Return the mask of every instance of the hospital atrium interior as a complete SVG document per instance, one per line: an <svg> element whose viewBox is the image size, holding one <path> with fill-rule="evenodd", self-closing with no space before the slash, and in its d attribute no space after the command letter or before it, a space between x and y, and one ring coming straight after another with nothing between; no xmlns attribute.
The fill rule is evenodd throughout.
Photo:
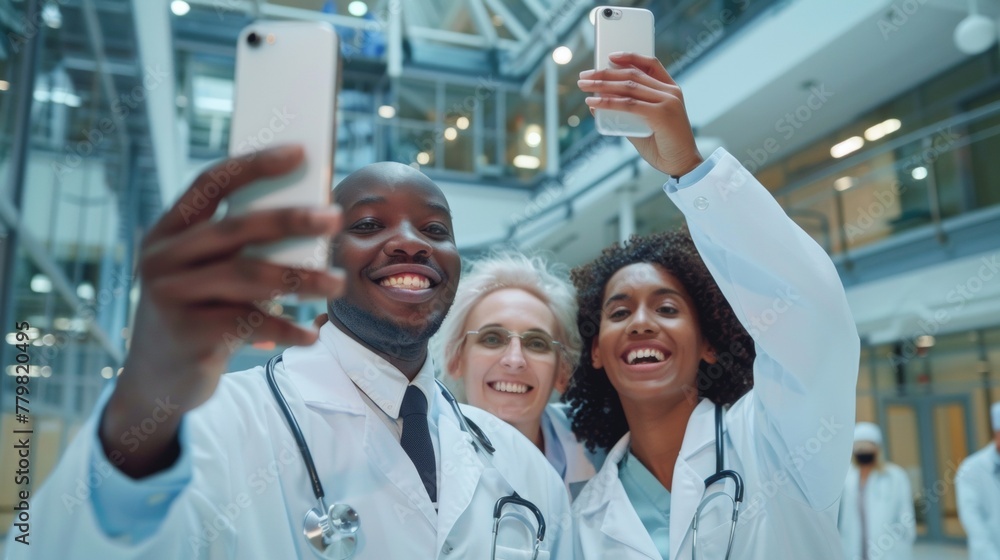
<svg viewBox="0 0 1000 560"><path fill-rule="evenodd" d="M5 327L0 385L3 439L16 427L14 404L15 324L29 323L34 486L41 484L124 361L139 287L134 272L142 236L199 172L229 152L237 36L255 18L329 21L341 40L342 80L338 106L334 182L372 161L397 161L421 170L444 190L453 212L457 245L466 259L505 245L539 253L571 267L587 262L616 241L681 225L683 218L660 190L667 177L644 162L625 138L600 135L575 80L594 64L593 2L577 0L0 0L0 309ZM1000 399L1000 52L1000 0L622 0L613 4L653 11L656 54L682 89L699 150L705 157L724 146L768 188L790 217L828 252L842 278L861 338L857 416L883 426L887 454L909 474L918 508L918 539L935 543L963 543L953 481L960 460L992 439L988 405ZM271 311L307 324L326 309L322 303L272 302ZM257 342L234 355L230 370L252 367L281 349ZM0 480L0 527L9 528L14 505L13 479ZM2 472L12 472L17 456L6 442L0 452Z"/></svg>

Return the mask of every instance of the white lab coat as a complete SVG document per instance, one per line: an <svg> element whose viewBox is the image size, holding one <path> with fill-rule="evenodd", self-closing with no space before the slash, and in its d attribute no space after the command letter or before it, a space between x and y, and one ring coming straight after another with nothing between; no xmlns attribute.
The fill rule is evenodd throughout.
<svg viewBox="0 0 1000 560"><path fill-rule="evenodd" d="M571 424L566 412L566 404L553 403L547 405L543 412L547 416L553 427L557 439L554 443L562 448L566 459L566 472L563 478L571 497L576 496L587 482L595 475L603 459L603 453L590 453L582 442L580 442L572 431ZM545 440L546 449L553 443Z"/></svg>
<svg viewBox="0 0 1000 560"><path fill-rule="evenodd" d="M1000 560L1000 456L994 443L990 442L987 446L966 458L960 466L955 479L959 516L968 538L969 560Z"/></svg>
<svg viewBox="0 0 1000 560"><path fill-rule="evenodd" d="M437 514L433 508L414 466L390 431L365 402L331 350L324 345L322 339L313 346L285 350L283 366L276 367L278 382L310 446L329 503L347 503L360 513L361 531L356 558L381 560L399 558L489 558L495 501L515 490L542 509L547 525L540 557L571 558L572 541L569 505L564 485L537 449L512 427L479 409L463 407L465 414L481 427L497 448L492 468L486 468L471 446L471 437L462 432L455 414L439 392L429 408L437 417L440 455ZM287 424L266 384L263 368L225 375L212 399L186 416L190 437L183 451L193 453L193 479L173 503L158 532L135 546L108 538L98 526L90 502L69 512L59 497L74 494L78 480L86 480L97 414L89 420L31 506L34 517L30 546L7 543L9 558L151 559L170 558L286 559L316 557L302 535L303 514L316 504L306 470ZM530 548L528 531L520 524L502 523L500 542Z"/></svg>
<svg viewBox="0 0 1000 560"><path fill-rule="evenodd" d="M866 482L864 501L867 540L867 559L872 560L911 560L916 532L913 496L909 479L905 471L896 464L886 463L881 471L873 469ZM847 560L861 560L862 531L859 507L860 470L852 465L849 471L841 501L838 525Z"/></svg>
<svg viewBox="0 0 1000 560"><path fill-rule="evenodd" d="M725 466L742 474L746 489L730 560L814 560L843 558L835 520L851 451L855 418L855 387L859 363L859 340L838 274L826 253L788 218L770 194L731 156L720 148L713 156L715 168L694 185L668 194L685 216L700 255L756 344L755 387L725 413ZM610 451L601 470L572 504L577 530L576 559L661 559L657 549L628 499L618 476L618 464L630 444L628 433ZM703 399L690 417L673 473L669 530L670 560L692 559L692 519L706 492L703 480L715 472L714 404ZM699 532L699 560L716 560L725 557L732 510L731 501L713 499L703 512ZM720 359L725 359L728 348L717 348ZM732 493L733 483L726 481L727 492Z"/></svg>

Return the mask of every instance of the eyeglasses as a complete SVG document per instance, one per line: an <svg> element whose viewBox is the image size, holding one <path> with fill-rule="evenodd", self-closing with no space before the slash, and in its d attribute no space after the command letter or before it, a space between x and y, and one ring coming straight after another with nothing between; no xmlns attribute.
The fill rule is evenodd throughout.
<svg viewBox="0 0 1000 560"><path fill-rule="evenodd" d="M466 332L466 336L476 335L475 343L487 349L496 350L505 348L509 345L512 338L517 338L521 340L521 347L528 352L540 356L551 355L561 348L562 344L543 332L535 331L528 331L524 333L518 333L499 327L488 327L483 329Z"/></svg>

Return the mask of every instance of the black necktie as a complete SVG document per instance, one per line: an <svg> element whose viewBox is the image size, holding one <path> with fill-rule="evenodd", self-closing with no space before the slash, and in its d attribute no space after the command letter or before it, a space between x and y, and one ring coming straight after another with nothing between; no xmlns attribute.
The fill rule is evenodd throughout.
<svg viewBox="0 0 1000 560"><path fill-rule="evenodd" d="M418 472L432 503L436 503L436 469L434 451L430 437L427 418L428 405L425 396L415 385L409 385L405 393L400 410L400 416L403 421L403 427L400 444L412 461Z"/></svg>

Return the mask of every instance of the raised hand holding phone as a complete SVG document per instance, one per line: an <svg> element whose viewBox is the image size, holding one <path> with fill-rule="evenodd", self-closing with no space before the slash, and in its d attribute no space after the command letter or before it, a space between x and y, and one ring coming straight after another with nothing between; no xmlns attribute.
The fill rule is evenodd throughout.
<svg viewBox="0 0 1000 560"><path fill-rule="evenodd" d="M329 299L341 296L344 286L343 273L327 269L327 240L341 230L340 210L330 205L337 66L316 69L319 83L304 76L311 65L325 57L315 51L305 58L287 53L251 70L246 56L238 70L237 109L233 124L232 157L203 172L148 233L140 251L139 266L142 288L123 372L103 412L99 434L106 455L124 458L118 468L136 478L168 468L178 456L177 432L182 416L212 396L230 357L243 343L265 340L281 345L307 345L316 341L317 332L263 311L257 304L283 294ZM329 60L337 60L336 37L314 27L297 35L291 27L273 28L268 25L244 31L240 38L242 49L257 48L311 35L319 37L312 47L330 49ZM163 403L169 403L171 412L138 449L128 449L121 436ZM229 215L216 221L212 218L223 200L230 202ZM274 69L282 64L301 69L290 75ZM290 98L291 92L302 90L299 101ZM272 91L261 96L251 92Z"/></svg>
<svg viewBox="0 0 1000 560"><path fill-rule="evenodd" d="M668 175L679 176L688 173L703 161L697 149L684 103L681 90L656 58L627 52L609 54L609 58L618 68L608 68L581 72L578 86L582 91L593 94L584 101L596 114L599 110L606 109L623 112L640 119L649 127L652 133L646 137L627 137L643 158L655 168Z"/></svg>

